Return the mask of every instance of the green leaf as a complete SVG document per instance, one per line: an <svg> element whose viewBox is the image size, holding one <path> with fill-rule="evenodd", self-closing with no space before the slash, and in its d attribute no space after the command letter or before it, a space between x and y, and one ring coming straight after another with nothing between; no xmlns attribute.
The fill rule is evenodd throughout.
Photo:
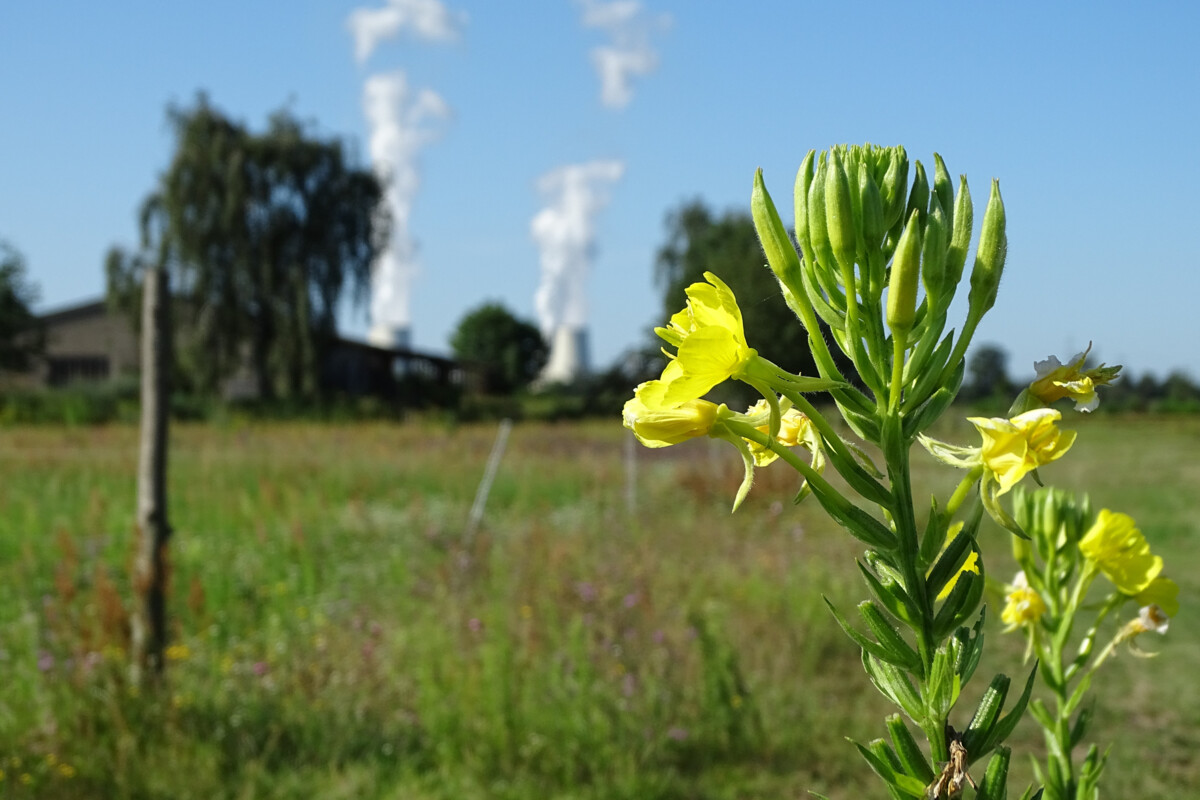
<svg viewBox="0 0 1200 800"><path fill-rule="evenodd" d="M848 455L842 451L840 447L828 446L825 451L829 461L852 488L867 500L889 510L893 508L894 502L891 492L876 480L852 455Z"/></svg>
<svg viewBox="0 0 1200 800"><path fill-rule="evenodd" d="M828 598L824 598L826 603L839 625L849 638L857 644L862 650L879 659L901 667L908 668L906 663L897 659L887 648L871 639L850 625L840 614Z"/></svg>
<svg viewBox="0 0 1200 800"><path fill-rule="evenodd" d="M920 562L923 568L932 563L937 556L944 544L949 525L949 519L939 511L939 506L936 496L931 496L931 508L925 531L923 532L920 547Z"/></svg>
<svg viewBox="0 0 1200 800"><path fill-rule="evenodd" d="M1040 699L1035 699L1030 703L1029 710L1036 721L1046 730L1051 731L1055 729L1056 723L1053 717Z"/></svg>
<svg viewBox="0 0 1200 800"><path fill-rule="evenodd" d="M969 682L979 662L983 650L984 636L983 630L986 614L986 606L981 606L978 617L973 628L959 627L954 634L954 638L958 645L955 652L955 673L959 675L963 684Z"/></svg>
<svg viewBox="0 0 1200 800"><path fill-rule="evenodd" d="M944 646L936 650L925 689L925 704L928 716L931 720L944 722L958 697L960 686L958 677L952 669L949 649Z"/></svg>
<svg viewBox="0 0 1200 800"><path fill-rule="evenodd" d="M922 669L922 660L917 652L888 621L876 605L868 599L859 604L858 609L885 654L878 657L909 671L919 673Z"/></svg>
<svg viewBox="0 0 1200 800"><path fill-rule="evenodd" d="M998 723L1010 685L1010 680L1006 675L996 674L978 703L975 713L962 737L962 743L971 759L976 760L986 754L990 748L987 747L989 736Z"/></svg>
<svg viewBox="0 0 1200 800"><path fill-rule="evenodd" d="M865 747L857 742L851 741L876 774L880 776L889 786L904 796L919 798L924 798L925 785L917 779L896 771L890 762L895 757L882 739L876 739L871 742L871 747Z"/></svg>
<svg viewBox="0 0 1200 800"><path fill-rule="evenodd" d="M825 510L852 535L871 546L883 550L895 550L898 541L892 531L866 512L851 503L826 484L815 482L810 482L814 494Z"/></svg>
<svg viewBox="0 0 1200 800"><path fill-rule="evenodd" d="M1070 735L1070 747L1073 748L1079 745L1086 734L1088 728L1094 716L1096 705L1094 696L1091 701L1082 708L1076 718L1071 728Z"/></svg>
<svg viewBox="0 0 1200 800"><path fill-rule="evenodd" d="M998 747L995 755L990 759L976 796L977 800L1006 800L1007 794L1007 778L1012 750L1006 747Z"/></svg>
<svg viewBox="0 0 1200 800"><path fill-rule="evenodd" d="M975 611L982 596L982 592L985 581L983 575L965 571L960 577L936 614L933 625L934 638L941 639L958 627L964 619ZM977 559L977 563L982 573L981 559Z"/></svg>
<svg viewBox="0 0 1200 800"><path fill-rule="evenodd" d="M1091 681L1091 674L1087 673L1080 681L1072 693L1064 708L1064 713L1068 715L1074 712L1083 700L1090 687Z"/></svg>
<svg viewBox="0 0 1200 800"><path fill-rule="evenodd" d="M972 753L972 757L979 758L1007 739L1021 719L1028 704L1039 664L1035 662L1021 696L1008 714L995 725L989 733L984 744L982 751L978 754Z"/></svg>
<svg viewBox="0 0 1200 800"><path fill-rule="evenodd" d="M869 587L886 610L899 620L907 624L914 629L918 627L921 616L919 610L911 598L897 582L889 580L887 586L883 583L861 562L856 562Z"/></svg>
<svg viewBox="0 0 1200 800"><path fill-rule="evenodd" d="M932 764L909 730L900 714L892 714L887 717L885 722L892 740L894 749L906 773L912 775L921 780L927 785L934 780L935 774Z"/></svg>
<svg viewBox="0 0 1200 800"><path fill-rule="evenodd" d="M928 601L931 607L935 602L938 596L950 580L955 577L969 556L976 548L974 537L966 531L962 529L947 546L929 572L926 579L926 589Z"/></svg>
<svg viewBox="0 0 1200 800"><path fill-rule="evenodd" d="M893 665L874 658L864 651L862 655L863 666L872 682L882 694L903 710L919 727L925 719L924 707L918 694L906 674Z"/></svg>
<svg viewBox="0 0 1200 800"><path fill-rule="evenodd" d="M942 386L935 391L918 407L909 415L904 417L903 431L905 438L911 441L919 434L933 425L954 401L957 395L958 386L956 381L952 388L948 386Z"/></svg>

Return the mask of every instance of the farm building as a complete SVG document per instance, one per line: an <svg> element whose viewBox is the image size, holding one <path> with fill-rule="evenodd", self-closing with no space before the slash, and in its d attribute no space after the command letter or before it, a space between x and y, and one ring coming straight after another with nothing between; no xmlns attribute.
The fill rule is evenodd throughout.
<svg viewBox="0 0 1200 800"><path fill-rule="evenodd" d="M138 373L140 357L139 339L127 315L111 311L102 299L51 311L41 316L45 334L45 353L30 374L9 376L8 384L29 387L60 387L79 382L105 381ZM387 348L339 337L330 349L321 368L322 388L330 393L354 396L373 396L410 405L437 404L464 391L473 390L480 381L478 369L450 359L405 348ZM226 379L222 392L227 399L254 398L254 385L247 367Z"/></svg>

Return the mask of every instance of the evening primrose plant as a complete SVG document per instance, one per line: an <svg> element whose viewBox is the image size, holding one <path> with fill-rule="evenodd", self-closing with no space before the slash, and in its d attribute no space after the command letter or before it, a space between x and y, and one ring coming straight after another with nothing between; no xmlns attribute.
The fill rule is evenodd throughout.
<svg viewBox="0 0 1200 800"><path fill-rule="evenodd" d="M1047 747L1045 764L1034 761L1035 776L1043 783L1045 800L1095 800L1099 795L1099 781L1108 752L1091 743L1081 763L1075 763L1074 752L1085 741L1096 701L1088 696L1096 670L1123 646L1135 655L1147 655L1137 640L1146 633L1166 634L1170 618L1179 612L1178 585L1161 574L1164 566L1130 516L1104 508L1094 515L1089 498L1049 487L1026 493L1021 487L1014 492L1014 517L1031 539L1014 539L1014 554L1019 570L1006 589L1003 619L1009 631L1019 631L1027 640L1027 657L1037 656L1043 683L1051 698L1049 707L1039 696L1030 703L1031 713L1043 729ZM1126 621L1109 624L1120 615Z"/></svg>
<svg viewBox="0 0 1200 800"><path fill-rule="evenodd" d="M793 241L758 171L751 196L752 216L768 263L787 303L805 329L817 376L793 375L760 356L745 336L742 313L732 292L714 273L688 288L686 306L655 332L666 342L667 364L659 378L639 385L624 410L624 422L645 445L659 448L704 435L729 441L742 456L746 476L734 500L735 510L751 487L755 467L777 458L795 469L802 481L797 500L810 492L838 524L867 547L858 564L870 596L857 606L858 625L829 602L834 618L860 649L867 677L899 711L885 719L886 737L854 744L893 798L956 798L972 786L979 798L1005 799L1010 751L1003 744L1026 710L1038 669L1034 665L1016 693L1005 674L993 677L975 709L959 709L960 694L975 675L983 654L985 559L975 537L986 514L1021 538L1027 535L1002 502L1023 479L1068 453L1076 434L1059 429L1060 412L1046 406L1063 397L1081 397L1116 374L1083 372L1084 358L1066 365L1053 361L1008 419L971 418L980 440L966 447L938 442L924 435L954 401L963 379L966 351L980 322L995 302L1006 259L1005 212L998 185L993 179L972 258L974 208L965 175L954 184L941 157L934 154L932 176L920 161L910 162L904 148L864 145L808 152L795 181ZM909 455L917 441L941 461L966 472L944 498L920 502L913 496ZM703 400L707 392L727 380L742 381L763 398L743 413ZM856 438L879 450L882 469L829 421L831 412L840 415ZM950 304L966 286L966 316L948 330ZM824 392L833 405L819 412L807 395ZM848 488L842 491L825 479L830 464ZM990 756L976 783L971 766ZM846 358L834 361L835 346Z"/></svg>

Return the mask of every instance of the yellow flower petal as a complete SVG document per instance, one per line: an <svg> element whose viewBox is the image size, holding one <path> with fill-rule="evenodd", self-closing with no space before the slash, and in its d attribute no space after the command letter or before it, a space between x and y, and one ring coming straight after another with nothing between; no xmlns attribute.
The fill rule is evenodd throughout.
<svg viewBox="0 0 1200 800"><path fill-rule="evenodd" d="M665 447L693 438L706 435L710 432L716 419L717 405L707 401L695 399L675 405L663 403L667 386L660 381L652 381L640 385L635 391L635 396L626 402L623 411L624 426L631 430L643 445L653 448Z"/></svg>
<svg viewBox="0 0 1200 800"><path fill-rule="evenodd" d="M1162 558L1152 554L1148 543L1130 516L1102 509L1092 527L1080 542L1079 547L1085 557L1092 561L1121 592L1128 595L1136 595L1147 589L1163 569Z"/></svg>
<svg viewBox="0 0 1200 800"><path fill-rule="evenodd" d="M666 398L668 403L678 403L698 398L720 383L737 374L755 353L746 343L742 316L731 289L712 273L705 273L706 283L694 283L685 290L688 300L685 308L671 317L667 327L655 329L658 335L677 348L677 353L660 378L670 385Z"/></svg>
<svg viewBox="0 0 1200 800"><path fill-rule="evenodd" d="M1121 368L1101 366L1088 371L1083 368L1091 348L1090 343L1086 351L1078 354L1067 364L1063 364L1052 354L1046 360L1034 363L1037 376L1028 388L1028 393L1043 403L1048 404L1067 397L1075 402L1077 411L1090 412L1098 406L1099 400L1096 391L1097 387L1111 383L1118 375Z"/></svg>
<svg viewBox="0 0 1200 800"><path fill-rule="evenodd" d="M1171 618L1178 614L1180 606L1178 598L1180 588L1174 581L1168 578L1160 576L1155 578L1147 587L1136 595L1134 599L1141 606L1157 606Z"/></svg>
<svg viewBox="0 0 1200 800"><path fill-rule="evenodd" d="M1077 434L1073 431L1060 431L1055 424L1062 414L1054 409L1040 408L1019 415L1009 420L998 418L967 418L982 435L981 459L986 469L994 475L999 485L998 496L1006 493L1031 471L1063 456L1073 443Z"/></svg>

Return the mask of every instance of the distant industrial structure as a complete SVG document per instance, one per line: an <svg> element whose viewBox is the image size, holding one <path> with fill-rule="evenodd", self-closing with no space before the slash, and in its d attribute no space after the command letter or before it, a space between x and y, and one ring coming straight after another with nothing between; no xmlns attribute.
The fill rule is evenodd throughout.
<svg viewBox="0 0 1200 800"><path fill-rule="evenodd" d="M549 340L550 349L548 361L536 381L537 386L547 386L555 384L570 384L586 377L590 371L590 360L588 336L586 328L563 325L556 328Z"/></svg>
<svg viewBox="0 0 1200 800"><path fill-rule="evenodd" d="M483 384L484 372L480 366L460 363L454 360L410 349L407 329L372 332L367 343L338 337L327 352L320 371L322 391L351 396L373 396L402 405L440 404L445 398L476 390ZM45 333L45 351L32 372L5 376L5 385L24 388L59 387L85 382L103 382L139 372L140 342L128 316L110 310L103 300L95 300L52 311L40 317ZM257 392L248 364L225 380L221 395L230 400L253 399Z"/></svg>

